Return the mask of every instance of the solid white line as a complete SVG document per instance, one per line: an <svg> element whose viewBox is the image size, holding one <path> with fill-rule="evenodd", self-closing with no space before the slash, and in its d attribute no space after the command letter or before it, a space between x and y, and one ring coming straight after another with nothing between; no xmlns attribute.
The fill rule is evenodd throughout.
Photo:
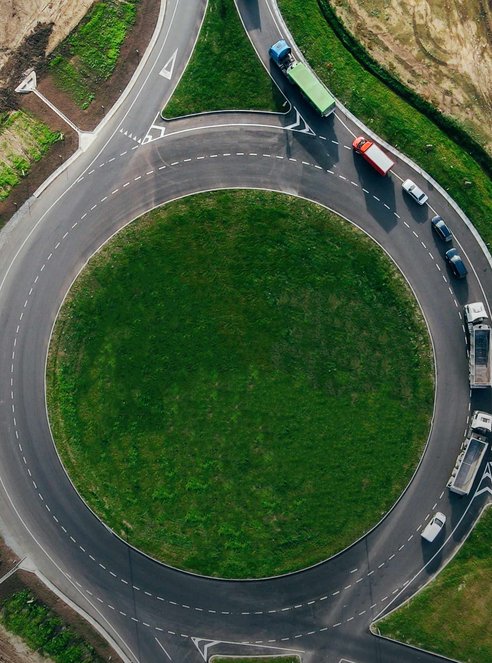
<svg viewBox="0 0 492 663"><path fill-rule="evenodd" d="M171 657L164 647L159 641L156 637L155 639L156 641L161 648L164 652L169 660L172 661Z"/></svg>

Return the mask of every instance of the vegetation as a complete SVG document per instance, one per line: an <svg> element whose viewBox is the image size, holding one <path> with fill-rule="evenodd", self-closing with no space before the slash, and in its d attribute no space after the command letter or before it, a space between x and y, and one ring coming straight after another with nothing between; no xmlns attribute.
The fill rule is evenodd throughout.
<svg viewBox="0 0 492 663"><path fill-rule="evenodd" d="M427 436L434 396L428 335L406 284L377 246L358 230L313 204L279 194L241 191L199 195L155 210L124 230L95 257L75 285L57 323L51 347L48 371L48 398L52 429L64 462L82 495L110 526L136 546L176 566L211 575L235 577L259 577L290 571L316 562L340 550L366 531L393 503L410 478Z"/></svg>
<svg viewBox="0 0 492 663"><path fill-rule="evenodd" d="M200 112L230 109L246 109L281 110L284 99L258 59L241 23L233 0L209 0L208 9L193 56L172 98L163 112L164 117L175 117Z"/></svg>
<svg viewBox="0 0 492 663"><path fill-rule="evenodd" d="M38 161L47 151L53 143L62 138L60 132L53 132L44 124L26 112L21 110L2 114L0 121L0 200L7 198L13 188L30 170L33 162Z"/></svg>
<svg viewBox="0 0 492 663"><path fill-rule="evenodd" d="M492 602L492 587L490 580L492 569L492 557L490 553L492 534L492 510L489 509L483 516L458 554L430 585L402 608L377 624L380 634L435 652L443 656L469 663L481 663L492 660L492 625L490 619L490 606Z"/></svg>
<svg viewBox="0 0 492 663"><path fill-rule="evenodd" d="M468 215L490 248L492 248L492 231L489 220L492 212L492 182L479 165L462 147L449 138L432 122L366 70L339 39L321 11L319 5L326 6L325 0L279 0L280 9L295 37L296 41L313 68L340 101L384 139L409 156L441 184Z"/></svg>
<svg viewBox="0 0 492 663"><path fill-rule="evenodd" d="M92 647L71 630L65 626L61 619L40 602L27 590L23 590L6 599L2 606L0 616L1 621L7 630L21 637L31 649L51 658L56 663L102 663L102 659L98 656Z"/></svg>
<svg viewBox="0 0 492 663"><path fill-rule="evenodd" d="M57 84L62 90L66 91L81 108L86 109L93 99L98 85L109 78L115 69L121 48L127 33L134 23L139 0L101 0L95 4L80 24L55 51L50 61L49 66Z"/></svg>

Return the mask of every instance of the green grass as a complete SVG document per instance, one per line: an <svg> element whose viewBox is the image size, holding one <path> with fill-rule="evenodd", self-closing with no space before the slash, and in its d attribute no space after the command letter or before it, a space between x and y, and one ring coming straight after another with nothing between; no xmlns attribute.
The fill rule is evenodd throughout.
<svg viewBox="0 0 492 663"><path fill-rule="evenodd" d="M58 321L50 354L48 377L50 417L55 439L69 473L86 500L118 532L140 548L176 566L211 575L235 577L272 575L315 563L353 542L388 510L409 480L427 436L433 401L429 340L413 299L393 265L364 234L323 209L291 197L262 192L223 192L196 196L166 206L133 223L105 248L75 285Z"/></svg>
<svg viewBox="0 0 492 663"><path fill-rule="evenodd" d="M168 118L208 111L232 109L254 109L276 111L282 110L284 99L263 67L243 29L233 0L209 0L208 9L194 53L185 73L171 99L163 112L163 116Z"/></svg>
<svg viewBox="0 0 492 663"><path fill-rule="evenodd" d="M102 659L95 653L94 649L70 629L65 626L61 619L40 602L27 590L23 590L8 598L2 605L0 615L0 620L7 630L22 638L30 648L58 663L102 663Z"/></svg>
<svg viewBox="0 0 492 663"><path fill-rule="evenodd" d="M20 179L27 175L33 163L40 159L56 141L60 140L61 136L60 132L52 132L48 126L36 119L30 114L24 111L13 111L3 116L0 125L0 200L6 199L15 185L19 183Z"/></svg>
<svg viewBox="0 0 492 663"><path fill-rule="evenodd" d="M492 660L492 624L490 618L490 608L492 604L492 585L490 581L492 570L491 544L492 536L492 509L488 510L482 517L466 542L457 555L429 586L402 608L377 624L379 631L382 635L468 663L482 663Z"/></svg>
<svg viewBox="0 0 492 663"><path fill-rule="evenodd" d="M320 12L318 0L279 0L280 9L299 46L309 62L339 100L364 122L391 144L409 156L443 186L468 215L490 248L492 248L492 231L490 220L492 213L492 182L469 155L440 131L435 125L366 71L339 41ZM471 182L471 186L464 185L466 181Z"/></svg>
<svg viewBox="0 0 492 663"><path fill-rule="evenodd" d="M77 105L84 109L89 106L94 97L99 83L108 79L115 69L122 45L129 29L134 25L139 0L103 0L95 4L86 17L75 30L55 51L49 65L51 73L60 88L70 94Z"/></svg>

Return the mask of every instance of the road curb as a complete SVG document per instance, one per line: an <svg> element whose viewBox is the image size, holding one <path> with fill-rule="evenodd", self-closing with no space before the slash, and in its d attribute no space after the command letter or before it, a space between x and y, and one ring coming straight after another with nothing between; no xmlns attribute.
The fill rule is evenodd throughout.
<svg viewBox="0 0 492 663"><path fill-rule="evenodd" d="M336 101L337 107L355 124L359 127L372 138L385 147L385 149L392 153L418 173L432 185L444 198L460 217L474 237L484 253L491 268L492 268L492 256L487 246L470 219L451 197L441 185L435 180L423 169L418 166L415 162L382 139L373 131L347 109L337 98ZM292 47L294 46L301 60L311 69L308 63L299 49L278 8L277 0L272 0L272 7L277 19L284 30Z"/></svg>
<svg viewBox="0 0 492 663"><path fill-rule="evenodd" d="M78 148L67 161L62 164L37 188L33 195L34 197L39 198L46 188L67 168L83 153L85 152L98 134L110 120L130 93L133 87L148 59L157 40L161 30L167 5L167 0L160 0L160 9L156 25L151 38L143 54L141 59L130 80L121 94L108 112L99 123L92 132L78 130L79 144Z"/></svg>

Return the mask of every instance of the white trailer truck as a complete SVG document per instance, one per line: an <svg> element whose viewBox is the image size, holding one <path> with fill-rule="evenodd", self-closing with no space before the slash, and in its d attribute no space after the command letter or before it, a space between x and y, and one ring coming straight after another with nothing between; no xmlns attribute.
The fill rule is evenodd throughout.
<svg viewBox="0 0 492 663"><path fill-rule="evenodd" d="M484 306L482 302L477 302L465 305L464 312L468 335L469 343L469 379L471 388L484 388L492 386L492 377L490 349L492 331L487 319L487 314Z"/></svg>
<svg viewBox="0 0 492 663"><path fill-rule="evenodd" d="M456 461L455 465L447 485L450 490L460 495L465 495L469 493L488 447L488 441L485 435L489 435L492 430L492 415L479 411L474 411L472 418L466 437Z"/></svg>

